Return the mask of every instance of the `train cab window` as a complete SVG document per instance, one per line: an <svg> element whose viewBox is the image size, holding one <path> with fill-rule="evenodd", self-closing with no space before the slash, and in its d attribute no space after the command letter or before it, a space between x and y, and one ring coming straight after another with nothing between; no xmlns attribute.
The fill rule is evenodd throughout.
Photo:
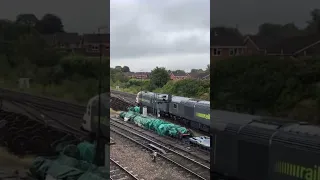
<svg viewBox="0 0 320 180"><path fill-rule="evenodd" d="M176 109L177 108L177 104L173 104L173 108Z"/></svg>

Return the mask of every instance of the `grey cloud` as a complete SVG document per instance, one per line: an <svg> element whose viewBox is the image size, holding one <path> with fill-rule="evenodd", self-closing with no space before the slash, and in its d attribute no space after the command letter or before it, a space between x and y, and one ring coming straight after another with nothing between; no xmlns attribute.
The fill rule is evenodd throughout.
<svg viewBox="0 0 320 180"><path fill-rule="evenodd" d="M306 21L310 19L309 13L312 9L316 8L320 8L320 0L310 0L306 1L296 0L241 0L242 1L234 0L215 0L210 3L211 9L210 8L211 14L211 24L215 26L220 25L226 25L235 27L238 23L239 29L243 32L256 32L259 25L265 22L278 23L282 24L287 23L293 22L300 27L304 27L306 25Z"/></svg>
<svg viewBox="0 0 320 180"><path fill-rule="evenodd" d="M129 6L121 8L117 7L119 1L111 1L111 58L123 58L149 56L154 56L164 54L168 54L191 53L195 54L208 53L209 45L209 39L206 42L205 37L209 38L210 16L209 5L209 0L178 0L158 1L136 0L135 3ZM197 31L201 32L201 36L192 34L182 39L178 39L170 43L167 36L171 33L184 31Z"/></svg>
<svg viewBox="0 0 320 180"><path fill-rule="evenodd" d="M64 24L67 31L70 31L82 33L89 33L96 32L99 26L109 25L110 15L110 5L108 0L95 0L93 1L85 0L24 0L2 0L0 3L0 19L7 19L14 20L18 14L23 13L34 13L39 19L46 13L53 13L59 16L62 20Z"/></svg>

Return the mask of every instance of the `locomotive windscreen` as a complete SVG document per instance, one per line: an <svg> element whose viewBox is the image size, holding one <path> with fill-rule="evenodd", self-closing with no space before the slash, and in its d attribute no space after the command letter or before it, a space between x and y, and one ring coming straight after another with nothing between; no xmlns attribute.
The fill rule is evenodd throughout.
<svg viewBox="0 0 320 180"><path fill-rule="evenodd" d="M98 100L99 102L98 98L93 101L92 104L91 111L91 115L92 119L97 120L99 116L100 115L102 117L100 117L102 121L106 120L106 118L108 118L110 114L110 98L102 95L100 98L101 102L101 109L100 114L99 113L98 108L99 110L99 105Z"/></svg>

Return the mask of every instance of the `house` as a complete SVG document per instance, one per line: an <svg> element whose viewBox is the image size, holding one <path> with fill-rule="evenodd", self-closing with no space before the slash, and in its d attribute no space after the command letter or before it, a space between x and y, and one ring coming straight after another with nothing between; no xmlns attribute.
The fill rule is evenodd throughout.
<svg viewBox="0 0 320 180"><path fill-rule="evenodd" d="M109 34L88 34L80 35L77 33L56 33L52 35L42 35L43 40L50 46L53 47L57 48L60 50L68 52L72 52L81 54L89 56L99 56L100 54L100 45L102 45L102 52L103 56L109 56L109 50L110 38Z"/></svg>
<svg viewBox="0 0 320 180"><path fill-rule="evenodd" d="M170 72L170 79L173 80L181 80L185 79L190 78L190 75L189 74L182 71L177 71L179 72Z"/></svg>
<svg viewBox="0 0 320 180"><path fill-rule="evenodd" d="M235 56L243 55L246 51L246 47L243 40L244 40L241 34L236 30L232 30L224 28L212 28L211 30L210 45L210 49L212 58L211 59L215 60L219 60L224 59Z"/></svg>
<svg viewBox="0 0 320 180"><path fill-rule="evenodd" d="M244 40L244 44L246 47L246 52L243 54L250 55L266 55L267 48L271 47L276 41L276 40L271 39L271 38L254 35L247 35Z"/></svg>
<svg viewBox="0 0 320 180"><path fill-rule="evenodd" d="M92 56L99 55L100 53L100 45L102 45L102 52L104 56L109 56L110 40L110 34L84 34L82 40L81 46L84 50L87 55L94 55Z"/></svg>
<svg viewBox="0 0 320 180"><path fill-rule="evenodd" d="M197 79L202 80L210 80L210 72L205 72L200 74L199 74L197 78Z"/></svg>
<svg viewBox="0 0 320 180"><path fill-rule="evenodd" d="M320 35L316 34L317 35L309 35L297 36L289 38L284 39L275 44L271 46L267 49L266 55L271 56L288 56L298 58L304 58L320 56Z"/></svg>
<svg viewBox="0 0 320 180"><path fill-rule="evenodd" d="M150 75L150 72L137 72L133 74L132 77L132 78L139 79L149 79Z"/></svg>
<svg viewBox="0 0 320 180"><path fill-rule="evenodd" d="M209 80L210 78L210 72L203 72L199 73L191 73L189 74L192 79L203 80Z"/></svg>
<svg viewBox="0 0 320 180"><path fill-rule="evenodd" d="M134 78L135 77L134 74L136 73L132 72L125 72L124 75L129 78Z"/></svg>
<svg viewBox="0 0 320 180"><path fill-rule="evenodd" d="M68 52L70 52L81 47L81 36L77 33L57 33L55 34L54 35L54 46L60 49L60 50L64 50Z"/></svg>
<svg viewBox="0 0 320 180"><path fill-rule="evenodd" d="M41 37L45 42L45 43L51 47L54 47L55 43L54 40L54 36L55 38L54 34L48 34L44 35L41 35Z"/></svg>

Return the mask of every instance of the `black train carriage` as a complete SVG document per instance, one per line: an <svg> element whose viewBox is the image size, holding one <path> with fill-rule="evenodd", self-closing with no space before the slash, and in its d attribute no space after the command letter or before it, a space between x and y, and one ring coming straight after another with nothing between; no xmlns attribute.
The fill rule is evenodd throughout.
<svg viewBox="0 0 320 180"><path fill-rule="evenodd" d="M156 109L160 110L161 117L169 117L173 119L178 121L183 124L188 125L194 129L205 131L205 132L209 132L210 128L210 102L206 101L198 100L190 98L178 96L172 96L168 94L159 94L151 92L142 92L137 93L137 101L141 106L146 106L149 112L156 113ZM158 104L155 103L158 102Z"/></svg>
<svg viewBox="0 0 320 180"><path fill-rule="evenodd" d="M270 154L270 162L269 160L270 168L270 179L292 180L295 179L316 180L320 180L320 127L306 124L296 124L283 128L284 129L273 136L271 146L269 154Z"/></svg>
<svg viewBox="0 0 320 180"><path fill-rule="evenodd" d="M110 98L109 94L105 93L104 93L100 95L101 106L100 117L101 125L100 123L102 135L106 138L110 139ZM92 132L96 133L97 131L98 126L99 108L98 109L99 103L99 97L98 95L94 97L91 104L91 115L90 113L91 119L91 124Z"/></svg>
<svg viewBox="0 0 320 180"><path fill-rule="evenodd" d="M179 96L172 96L172 99L170 103L169 104L169 113L173 119L178 119L182 121L183 123L187 124L188 121L185 118L185 110L187 110L183 102L185 102L189 100L190 98L183 97Z"/></svg>
<svg viewBox="0 0 320 180"><path fill-rule="evenodd" d="M194 121L198 123L198 128L196 129L199 129L205 132L209 132L210 130L210 102L208 101L198 101L195 105L194 110L195 112Z"/></svg>
<svg viewBox="0 0 320 180"><path fill-rule="evenodd" d="M320 179L320 173L316 174L319 166L320 160L319 134L309 134L301 133L303 129L320 133L319 127L297 123L292 121L287 121L262 118L263 117L235 113L219 111L212 111L212 117L213 117L211 137L212 141L211 163L212 177L217 174L238 179L251 180L289 180L300 179L292 174L299 172L289 169L300 167L299 174L302 168L304 173L298 177L306 176L305 172L309 167L313 168L312 180L318 175Z"/></svg>
<svg viewBox="0 0 320 180"><path fill-rule="evenodd" d="M157 105L159 110L160 110L160 114L163 118L163 116L167 116L169 115L169 111L170 103L172 100L172 96L168 97L170 96L167 94L158 94L154 97L158 97L157 100L158 102L162 102ZM167 100L162 98L167 97L169 98Z"/></svg>

